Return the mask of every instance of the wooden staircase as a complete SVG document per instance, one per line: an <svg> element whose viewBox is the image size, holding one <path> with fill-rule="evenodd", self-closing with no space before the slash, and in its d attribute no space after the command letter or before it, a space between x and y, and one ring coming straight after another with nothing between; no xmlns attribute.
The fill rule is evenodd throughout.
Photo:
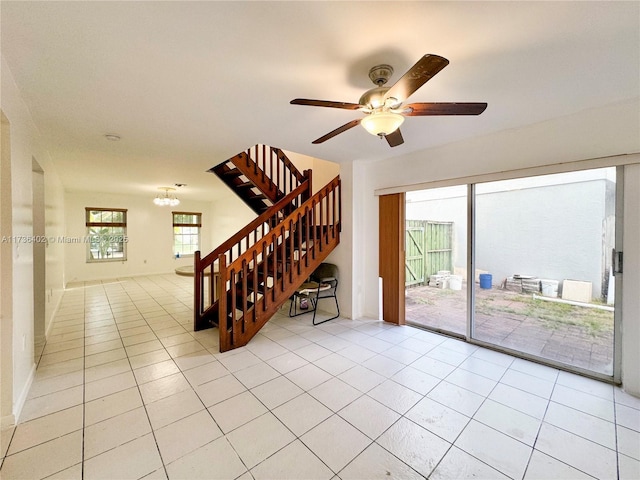
<svg viewBox="0 0 640 480"><path fill-rule="evenodd" d="M312 196L312 177L310 169L301 174L280 149L259 145L210 169L241 197L259 216L206 256L195 252L194 331L219 326L220 351L224 352L247 344L339 243L341 226L341 185L338 176Z"/></svg>
<svg viewBox="0 0 640 480"><path fill-rule="evenodd" d="M256 145L252 149L242 152L212 168L208 171L214 173L242 199L253 211L259 215L265 212L279 200L299 186L311 172L301 173L286 156L282 150L264 145Z"/></svg>

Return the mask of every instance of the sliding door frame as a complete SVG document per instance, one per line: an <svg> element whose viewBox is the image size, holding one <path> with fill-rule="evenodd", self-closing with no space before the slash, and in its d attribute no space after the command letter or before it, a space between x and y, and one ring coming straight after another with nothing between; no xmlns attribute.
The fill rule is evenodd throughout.
<svg viewBox="0 0 640 480"><path fill-rule="evenodd" d="M475 196L477 183L481 183L587 170L616 167L616 202L615 243L617 252L623 250L624 188L624 165L640 163L640 155L622 155L549 166L529 168L515 171L461 178L457 181L453 179L442 182L432 182L418 186L406 187L402 190L395 188L376 191L380 197L395 193L447 186L467 185L467 270L474 280L476 263L475 244L475 231L476 209ZM609 375L508 348L474 338L475 289L470 286L467 290L467 320L465 340L469 343L538 363L554 367L558 369L617 384L621 384L622 306L622 274L615 274L615 281L613 367L613 374ZM404 305L404 287L399 300ZM447 335L456 336L445 332L437 332Z"/></svg>

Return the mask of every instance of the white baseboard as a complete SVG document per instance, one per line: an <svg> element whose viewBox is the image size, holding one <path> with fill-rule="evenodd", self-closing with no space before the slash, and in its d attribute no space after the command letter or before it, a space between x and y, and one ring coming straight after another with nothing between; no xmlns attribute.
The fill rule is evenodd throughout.
<svg viewBox="0 0 640 480"><path fill-rule="evenodd" d="M19 419L22 411L28 397L29 392L35 377L36 367L35 362L32 366L28 379L25 385L16 401L14 405L14 415L16 423Z"/></svg>
<svg viewBox="0 0 640 480"><path fill-rule="evenodd" d="M0 418L0 430L3 430L7 428L15 426L16 422L16 418L15 415L11 414L11 415L4 416Z"/></svg>

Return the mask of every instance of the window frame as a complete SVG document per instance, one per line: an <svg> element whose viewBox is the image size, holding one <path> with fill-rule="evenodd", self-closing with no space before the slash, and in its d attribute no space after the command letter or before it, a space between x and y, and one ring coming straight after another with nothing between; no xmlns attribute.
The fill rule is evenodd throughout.
<svg viewBox="0 0 640 480"><path fill-rule="evenodd" d="M91 207L85 207L85 225L87 234L86 241L87 246L86 251L86 263L122 262L127 261L127 250L126 246L128 241L127 232L127 209L117 208ZM122 257L102 258L95 258L92 252L92 247L94 243L91 238L95 236L90 230L97 227L108 228L122 228L122 233L107 233L109 248L114 244L121 244L122 253ZM122 213L122 222L99 222L91 221L91 212L101 212ZM111 241L119 236L123 237L121 242Z"/></svg>
<svg viewBox="0 0 640 480"><path fill-rule="evenodd" d="M173 238L172 245L173 254L177 257L192 257L196 251L201 250L201 238L202 216L201 212L172 211L172 234ZM177 250L176 236L194 235L191 233L184 233L176 232L176 228L193 228L197 228L197 243L194 250L190 253L186 253ZM176 215L187 215L195 217L196 223L192 223L176 222ZM186 245L193 245L192 242Z"/></svg>

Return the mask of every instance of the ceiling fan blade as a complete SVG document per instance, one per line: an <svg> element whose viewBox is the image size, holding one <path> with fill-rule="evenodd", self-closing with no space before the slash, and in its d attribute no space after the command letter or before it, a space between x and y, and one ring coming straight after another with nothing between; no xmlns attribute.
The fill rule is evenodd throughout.
<svg viewBox="0 0 640 480"><path fill-rule="evenodd" d="M302 105L315 106L336 108L352 110L357 110L361 108L361 105L351 103L319 100L307 99L296 98L290 102L290 104L297 105Z"/></svg>
<svg viewBox="0 0 640 480"><path fill-rule="evenodd" d="M405 100L440 71L450 63L447 59L436 55L426 54L398 80L385 94L385 98L394 98L401 102Z"/></svg>
<svg viewBox="0 0 640 480"><path fill-rule="evenodd" d="M317 139L311 143L316 144L322 143L329 139L330 139L339 134L360 124L361 119L357 119L349 122Z"/></svg>
<svg viewBox="0 0 640 480"><path fill-rule="evenodd" d="M407 116L426 116L449 115L480 115L487 107L487 103L478 102L464 103L443 102L441 103L418 103L408 104L402 107L408 110L401 113L404 115Z"/></svg>
<svg viewBox="0 0 640 480"><path fill-rule="evenodd" d="M386 139L390 147L394 147L402 144L405 143L400 130L399 128L393 132L389 134L385 135L385 139Z"/></svg>

